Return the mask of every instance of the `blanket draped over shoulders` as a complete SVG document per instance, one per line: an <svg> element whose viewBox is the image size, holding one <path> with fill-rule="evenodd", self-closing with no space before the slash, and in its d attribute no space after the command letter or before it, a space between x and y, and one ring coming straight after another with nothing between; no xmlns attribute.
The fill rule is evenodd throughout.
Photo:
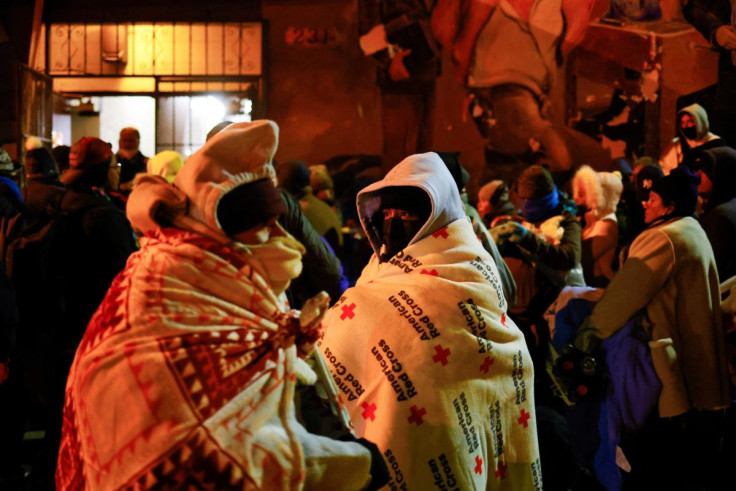
<svg viewBox="0 0 736 491"><path fill-rule="evenodd" d="M355 428L356 434L378 444L390 468L393 489L540 489L542 485L534 410L532 362L521 333L508 316L496 265L490 255L481 247L468 220L461 217L413 242L382 264L374 254L355 287L348 289L324 319L325 333L320 346ZM439 201L433 197L436 217Z"/></svg>
<svg viewBox="0 0 736 491"><path fill-rule="evenodd" d="M298 367L293 323L281 296L277 296L258 271L269 269L254 256L191 232L166 228L142 238L142 250L132 256L125 269L116 279L90 323L70 374L65 405L64 435L58 464L65 469L59 489L101 489L166 487L181 488L198 483L218 489L300 489L307 473L303 446L306 432L295 420L293 395ZM345 445L345 462L351 453L347 443L331 441L330 445ZM364 469L355 476L365 476L370 459L361 459ZM322 437L308 435L315 442ZM352 474L344 468L346 479Z"/></svg>

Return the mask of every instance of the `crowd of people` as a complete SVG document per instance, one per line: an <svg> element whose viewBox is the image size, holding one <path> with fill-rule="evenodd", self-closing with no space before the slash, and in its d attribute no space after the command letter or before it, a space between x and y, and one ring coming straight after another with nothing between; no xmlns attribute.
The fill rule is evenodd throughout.
<svg viewBox="0 0 736 491"><path fill-rule="evenodd" d="M731 408L734 345L733 299L721 299L736 273L736 151L708 130L707 114L697 105L678 113L679 136L659 163L645 158L604 173L576 161L572 180L558 183L545 165L528 165L513 179L482 182L472 200L466 192L470 177L456 153L432 152L411 155L389 166L358 155L311 165L297 161L276 163L279 127L272 121L218 124L208 135L205 145L186 159L170 149L145 158L136 128L122 129L117 153L100 138L84 137L68 148L29 144L22 167L0 150L0 477L2 489L103 489L120 488L303 489L650 489L664 485L679 489L716 489L728 480L728 461L736 455ZM44 437L29 450L28 435L40 429Z"/></svg>

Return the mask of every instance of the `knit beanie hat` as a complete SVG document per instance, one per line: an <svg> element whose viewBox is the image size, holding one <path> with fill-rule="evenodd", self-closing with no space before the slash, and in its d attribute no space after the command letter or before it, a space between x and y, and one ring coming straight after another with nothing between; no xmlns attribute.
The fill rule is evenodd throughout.
<svg viewBox="0 0 736 491"><path fill-rule="evenodd" d="M552 176L545 168L540 165L532 165L524 170L518 179L517 186L517 192L520 199L525 200L535 200L548 195L554 190L555 186Z"/></svg>
<svg viewBox="0 0 736 491"><path fill-rule="evenodd" d="M695 173L699 170L703 172L712 183L712 187L703 211L710 211L711 209L736 197L736 150L730 147L724 146L697 152L697 156L693 159L691 168Z"/></svg>
<svg viewBox="0 0 736 491"><path fill-rule="evenodd" d="M40 147L27 152L25 158L26 177L30 179L45 178L56 178L59 174L58 166L51 153L46 147Z"/></svg>
<svg viewBox="0 0 736 491"><path fill-rule="evenodd" d="M294 196L299 197L305 187L310 185L310 170L304 162L294 161L289 161L278 165L277 174L279 185L288 191Z"/></svg>
<svg viewBox="0 0 736 491"><path fill-rule="evenodd" d="M180 170L184 163L182 157L178 152L171 150L167 150L160 152L148 160L147 171L149 174L158 175L164 177L169 183L173 182L176 175Z"/></svg>
<svg viewBox="0 0 736 491"><path fill-rule="evenodd" d="M57 164L59 171L62 172L69 168L69 161L70 147L66 145L59 145L61 146L54 147L51 152Z"/></svg>
<svg viewBox="0 0 736 491"><path fill-rule="evenodd" d="M69 169L62 178L63 183L71 183L77 180L87 172L98 166L109 162L110 158L113 154L110 144L96 137L84 137L79 140L71 147L69 157Z"/></svg>
<svg viewBox="0 0 736 491"><path fill-rule="evenodd" d="M310 177L309 183L314 193L327 189L334 189L334 185L326 166L322 164L320 164L309 167Z"/></svg>
<svg viewBox="0 0 736 491"><path fill-rule="evenodd" d="M649 194L653 187L654 183L663 177L664 173L658 164L649 164L643 166L636 175L635 185L636 189L636 198L638 202L645 202L649 199Z"/></svg>
<svg viewBox="0 0 736 491"><path fill-rule="evenodd" d="M698 185L701 180L700 176L691 172L686 166L681 165L671 171L670 174L661 178L654 183L651 190L659 195L665 205L672 204L675 206L674 215L683 217L692 215L695 211L698 194Z"/></svg>
<svg viewBox="0 0 736 491"><path fill-rule="evenodd" d="M14 173L21 168L13 162L8 153L4 149L0 148L0 174L5 174L9 175Z"/></svg>

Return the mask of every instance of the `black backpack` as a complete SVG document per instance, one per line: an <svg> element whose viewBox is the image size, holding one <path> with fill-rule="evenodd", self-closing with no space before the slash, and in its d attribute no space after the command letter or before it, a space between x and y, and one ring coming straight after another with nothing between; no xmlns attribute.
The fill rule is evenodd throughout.
<svg viewBox="0 0 736 491"><path fill-rule="evenodd" d="M64 296L58 269L56 265L61 258L58 250L65 236L69 214L61 209L61 202L65 193L61 193L47 205L45 211L27 226L7 247L5 261L6 271L15 289L18 308L22 325L35 330L44 326L49 320L58 319L64 312ZM29 336L40 333L28 332Z"/></svg>

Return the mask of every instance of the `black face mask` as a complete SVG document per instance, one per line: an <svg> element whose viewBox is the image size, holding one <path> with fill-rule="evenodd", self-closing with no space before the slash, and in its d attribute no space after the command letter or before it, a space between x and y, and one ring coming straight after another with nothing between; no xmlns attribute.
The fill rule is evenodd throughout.
<svg viewBox="0 0 736 491"><path fill-rule="evenodd" d="M691 140L695 140L697 137L697 128L694 126L690 127L682 128L681 129L682 134L688 139Z"/></svg>
<svg viewBox="0 0 736 491"><path fill-rule="evenodd" d="M421 228L423 224L420 219L403 219L399 217L383 218L382 235L382 243L385 247L384 251L380 256L380 262L386 262L400 251L404 249Z"/></svg>

